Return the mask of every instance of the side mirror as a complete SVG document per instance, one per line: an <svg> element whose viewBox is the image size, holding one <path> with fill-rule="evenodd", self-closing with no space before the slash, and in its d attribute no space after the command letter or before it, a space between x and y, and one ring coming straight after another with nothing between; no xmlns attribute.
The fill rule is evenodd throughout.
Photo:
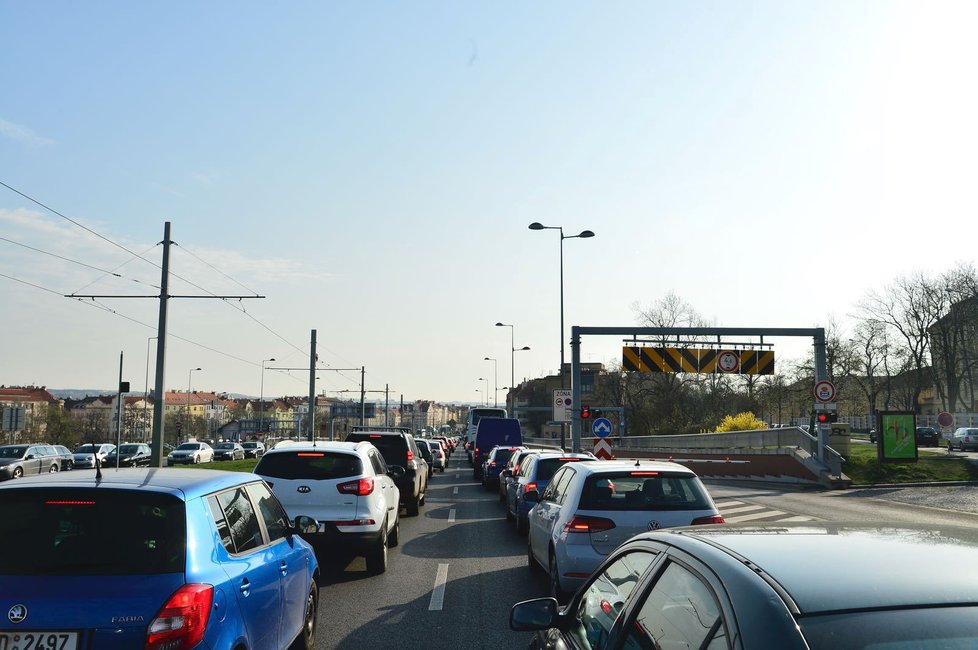
<svg viewBox="0 0 978 650"><path fill-rule="evenodd" d="M500 475L504 478L512 476L512 471L508 469L503 469Z"/></svg>
<svg viewBox="0 0 978 650"><path fill-rule="evenodd" d="M403 466L397 465L390 465L387 472L388 476L395 480L403 479L406 474L406 470Z"/></svg>
<svg viewBox="0 0 978 650"><path fill-rule="evenodd" d="M544 630L554 627L558 614L558 605L556 599L551 597L523 601L516 604L511 608L510 619L510 628L515 631L531 631Z"/></svg>
<svg viewBox="0 0 978 650"><path fill-rule="evenodd" d="M25 456L25 460L30 460L36 458L35 454L33 453L29 453Z"/></svg>
<svg viewBox="0 0 978 650"><path fill-rule="evenodd" d="M311 517L304 515L300 515L294 518L294 529L300 534L312 534L317 533L319 529L318 522Z"/></svg>
<svg viewBox="0 0 978 650"><path fill-rule="evenodd" d="M524 502L529 503L536 503L540 501L540 493L536 490L529 490L523 494L523 498Z"/></svg>

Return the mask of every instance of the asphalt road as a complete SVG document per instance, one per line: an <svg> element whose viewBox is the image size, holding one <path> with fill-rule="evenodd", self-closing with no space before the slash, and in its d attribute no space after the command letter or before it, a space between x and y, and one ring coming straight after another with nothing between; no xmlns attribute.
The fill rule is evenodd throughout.
<svg viewBox="0 0 978 650"><path fill-rule="evenodd" d="M320 584L320 614L316 648L363 649L377 647L402 648L524 648L531 635L509 631L509 607L521 600L548 595L548 583L545 574L529 571L526 558L526 541L505 518L495 492L488 492L472 479L472 471L460 449L452 457L449 469L432 477L425 505L418 517L406 517L401 510L400 545L391 550L388 571L380 576L368 576L362 559L345 556L319 557L325 571Z"/></svg>

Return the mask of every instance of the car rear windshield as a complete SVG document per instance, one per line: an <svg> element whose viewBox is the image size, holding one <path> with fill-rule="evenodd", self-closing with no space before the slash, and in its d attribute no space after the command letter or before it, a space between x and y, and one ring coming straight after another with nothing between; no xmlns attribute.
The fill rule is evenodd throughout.
<svg viewBox="0 0 978 650"><path fill-rule="evenodd" d="M583 509L600 510L672 510L705 509L712 507L703 487L696 477L688 474L637 470L611 474L604 473L590 476L586 482L579 507Z"/></svg>
<svg viewBox="0 0 978 650"><path fill-rule="evenodd" d="M510 458L516 450L507 448L505 449L501 448L496 450L493 459L497 465L502 465L507 463Z"/></svg>
<svg viewBox="0 0 978 650"><path fill-rule="evenodd" d="M173 496L145 490L88 489L75 487L70 489L54 488L0 490L0 565L0 575L45 575L64 576L137 575L185 572L186 524L184 502Z"/></svg>
<svg viewBox="0 0 978 650"><path fill-rule="evenodd" d="M536 479L539 481L549 481L560 467L569 462L577 462L581 459L555 458L538 460L537 469L537 474Z"/></svg>
<svg viewBox="0 0 978 650"><path fill-rule="evenodd" d="M366 433L351 433L345 440L358 442L363 441L369 442L377 448L388 465L394 465L405 466L407 459L407 442L405 438L399 435L370 434Z"/></svg>
<svg viewBox="0 0 978 650"><path fill-rule="evenodd" d="M322 451L269 452L262 456L254 472L259 475L283 479L328 480L363 475L363 466L361 460L353 454Z"/></svg>

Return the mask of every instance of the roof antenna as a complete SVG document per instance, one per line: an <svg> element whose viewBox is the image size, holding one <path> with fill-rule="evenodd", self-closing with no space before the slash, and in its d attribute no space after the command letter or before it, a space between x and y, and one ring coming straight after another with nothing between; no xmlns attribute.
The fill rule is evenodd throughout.
<svg viewBox="0 0 978 650"><path fill-rule="evenodd" d="M635 467L640 467L640 459L638 458L636 458L635 465Z"/></svg>

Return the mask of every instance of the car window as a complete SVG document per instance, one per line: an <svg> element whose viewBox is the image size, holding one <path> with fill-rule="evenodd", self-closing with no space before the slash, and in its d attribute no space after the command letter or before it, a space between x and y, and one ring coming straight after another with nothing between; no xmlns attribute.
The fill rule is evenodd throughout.
<svg viewBox="0 0 978 650"><path fill-rule="evenodd" d="M288 479L329 480L361 475L364 468L359 457L350 453L318 451L293 451L291 452L274 452L263 455L256 466L254 472L259 475L277 478Z"/></svg>
<svg viewBox="0 0 978 650"><path fill-rule="evenodd" d="M568 462L577 462L584 459L553 458L548 458L544 459L540 459L537 464L536 479L540 481L547 481L551 480L558 469Z"/></svg>
<svg viewBox="0 0 978 650"><path fill-rule="evenodd" d="M259 547L264 543L258 521L258 517L244 487L240 487L235 489L226 491L217 495L220 506L229 527L235 552L240 553Z"/></svg>
<svg viewBox="0 0 978 650"><path fill-rule="evenodd" d="M368 455L369 458L375 473L378 476L387 474L387 467L382 457L375 451L371 451Z"/></svg>
<svg viewBox="0 0 978 650"><path fill-rule="evenodd" d="M630 472L603 473L589 477L581 495L580 508L587 510L673 510L706 509L711 507L707 494L695 476L689 474L639 471Z"/></svg>
<svg viewBox="0 0 978 650"><path fill-rule="evenodd" d="M67 576L135 575L181 573L185 570L186 522L184 502L174 496L150 491L72 487L0 491L0 510L5 514L0 519L0 575ZM120 517L124 517L125 525L120 525Z"/></svg>
<svg viewBox="0 0 978 650"><path fill-rule="evenodd" d="M557 503L562 503L562 501L565 489L571 477L571 473L568 469L562 468L547 487L544 494L543 500L551 501Z"/></svg>
<svg viewBox="0 0 978 650"><path fill-rule="evenodd" d="M263 483L251 483L248 487L251 496L257 505L266 529L270 543L285 537L288 526L288 515L279 502Z"/></svg>
<svg viewBox="0 0 978 650"><path fill-rule="evenodd" d="M608 635L618 615L622 610L629 596L656 556L651 552L637 551L623 555L603 570L586 589L579 606L577 619L581 627L578 631L578 636L583 636L590 648L596 649L606 647Z"/></svg>
<svg viewBox="0 0 978 650"><path fill-rule="evenodd" d="M406 439L399 435L368 434L366 433L354 433L347 436L347 441L356 442L364 441L369 442L375 446L379 451L388 465L397 465L404 466L407 461L407 453L408 448Z"/></svg>
<svg viewBox="0 0 978 650"><path fill-rule="evenodd" d="M529 454L522 458L519 464L519 476L524 477L530 476L536 463L538 462L539 458Z"/></svg>
<svg viewBox="0 0 978 650"><path fill-rule="evenodd" d="M699 577L684 567L674 562L668 564L647 594L632 625L627 626L627 635L623 647L631 649L660 648L704 648L708 650L728 649L728 635L714 593Z"/></svg>
<svg viewBox="0 0 978 650"><path fill-rule="evenodd" d="M223 547L230 553L236 552L230 529L221 506L215 494L207 499L211 514L217 528Z"/></svg>

